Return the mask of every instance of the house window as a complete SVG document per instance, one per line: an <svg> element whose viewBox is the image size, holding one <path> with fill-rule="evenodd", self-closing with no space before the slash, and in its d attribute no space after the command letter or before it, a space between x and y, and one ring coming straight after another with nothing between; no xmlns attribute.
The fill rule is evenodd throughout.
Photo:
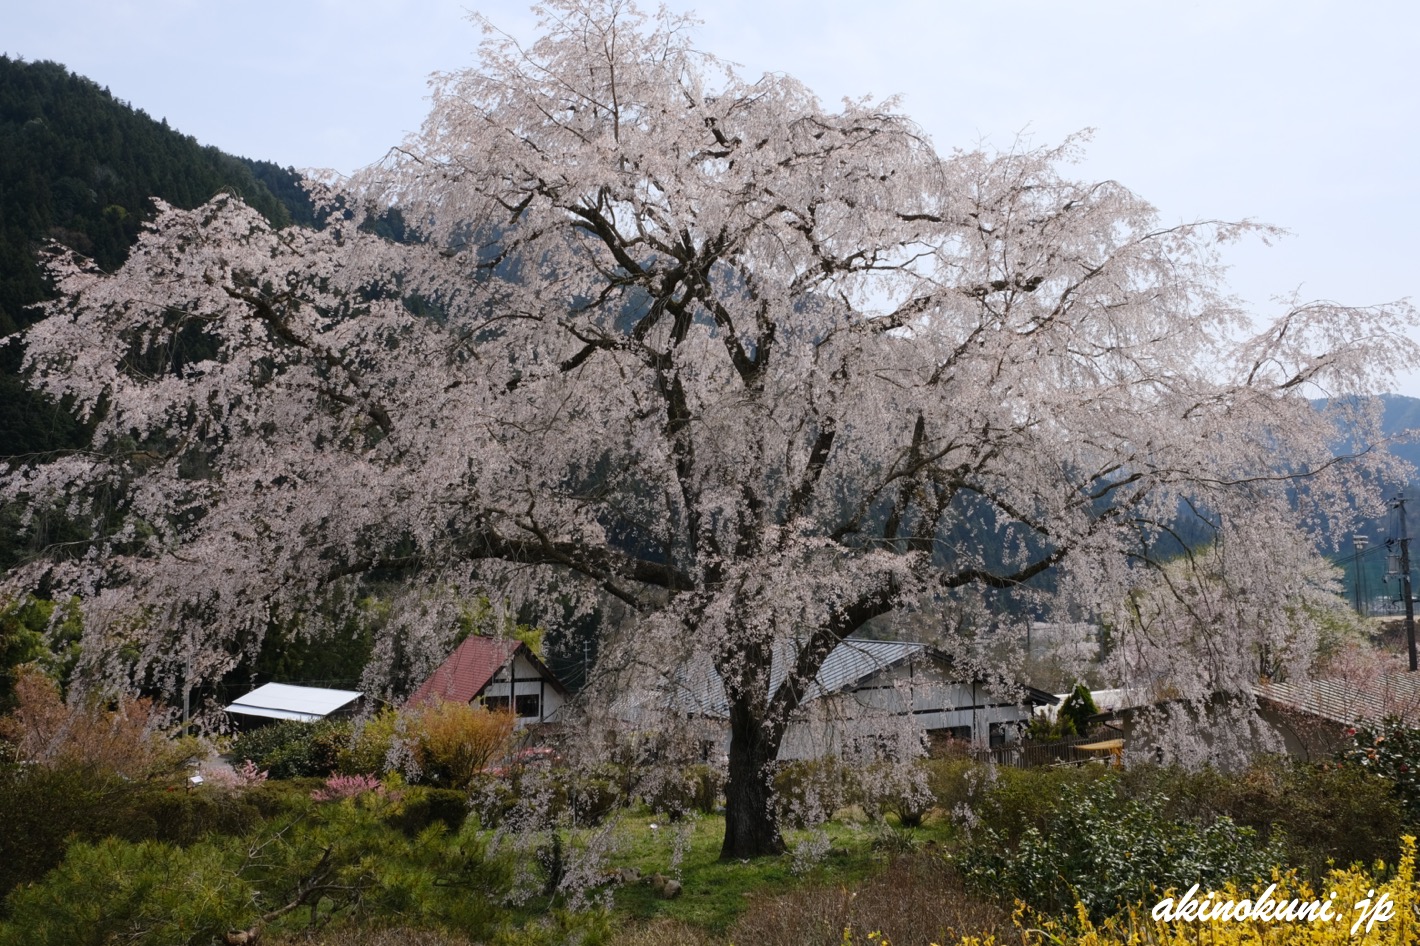
<svg viewBox="0 0 1420 946"><path fill-rule="evenodd" d="M538 694L520 694L515 697L515 707L517 718L540 718L540 699Z"/></svg>
<svg viewBox="0 0 1420 946"><path fill-rule="evenodd" d="M501 696L484 696L483 703L487 710L495 712L505 712L509 709L510 705L509 697L505 695Z"/></svg>
<svg viewBox="0 0 1420 946"><path fill-rule="evenodd" d="M991 748L996 748L1016 739L1017 729L1015 722L992 722L989 726L989 744Z"/></svg>

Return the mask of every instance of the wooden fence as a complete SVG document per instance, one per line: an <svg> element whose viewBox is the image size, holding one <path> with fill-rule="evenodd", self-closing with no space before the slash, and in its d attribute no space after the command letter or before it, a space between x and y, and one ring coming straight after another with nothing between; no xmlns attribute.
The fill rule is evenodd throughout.
<svg viewBox="0 0 1420 946"><path fill-rule="evenodd" d="M1084 737L1049 743L1026 745L1013 743L988 749L971 750L970 756L977 761L1021 768L1056 765L1078 765L1093 762L1107 762L1111 760L1108 753L1079 749L1080 745L1097 742L1099 737Z"/></svg>

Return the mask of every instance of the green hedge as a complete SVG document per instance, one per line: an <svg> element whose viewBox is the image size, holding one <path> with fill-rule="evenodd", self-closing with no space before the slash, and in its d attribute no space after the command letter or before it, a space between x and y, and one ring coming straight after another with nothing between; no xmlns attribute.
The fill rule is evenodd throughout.
<svg viewBox="0 0 1420 946"><path fill-rule="evenodd" d="M1014 843L1003 833L986 826L977 827L956 862L970 885L985 894L1021 900L1039 911L1066 913L1081 903L1097 922L1167 888L1186 889L1196 883L1213 890L1231 879L1244 883L1265 877L1283 857L1278 847L1261 842L1254 831L1222 816L1205 823L1171 818L1165 811L1167 799L1162 796L1129 797L1115 778L1070 786L1052 801L1042 827L1026 826Z"/></svg>
<svg viewBox="0 0 1420 946"><path fill-rule="evenodd" d="M336 772L341 754L351 741L352 727L348 721L324 721L313 723L287 720L260 727L240 734L233 740L231 756L238 761L250 760L273 779L326 776Z"/></svg>

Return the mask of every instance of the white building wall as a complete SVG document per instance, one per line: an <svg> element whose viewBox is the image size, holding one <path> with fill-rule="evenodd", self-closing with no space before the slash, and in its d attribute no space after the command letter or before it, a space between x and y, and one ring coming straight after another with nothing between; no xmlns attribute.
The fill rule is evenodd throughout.
<svg viewBox="0 0 1420 946"><path fill-rule="evenodd" d="M853 692L812 700L789 726L782 741L779 758L784 760L805 759L831 755L849 757L874 751L907 752L916 748L910 743L927 731L956 729L976 747L990 746L992 724L1003 724L998 733L1008 742L1016 740L1018 724L1028 723L1031 709L1014 704L1001 704L999 697L977 684L943 680L938 670L897 666L865 678Z"/></svg>
<svg viewBox="0 0 1420 946"><path fill-rule="evenodd" d="M536 713L525 715L520 711L517 722L518 727L533 723L554 721L566 700L551 680L542 675L537 667L520 652L516 655L512 664L512 677L510 681L508 667L502 668L481 692L485 703L503 703L514 708L526 711L531 708L532 697L536 697ZM519 697L524 697L520 705Z"/></svg>

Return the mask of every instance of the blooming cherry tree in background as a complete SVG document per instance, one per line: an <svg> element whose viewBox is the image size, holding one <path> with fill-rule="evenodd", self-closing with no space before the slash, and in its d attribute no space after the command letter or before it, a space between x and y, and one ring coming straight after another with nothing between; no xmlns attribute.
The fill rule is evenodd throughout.
<svg viewBox="0 0 1420 946"><path fill-rule="evenodd" d="M620 643L657 667L708 658L724 681L731 721L725 857L782 850L765 775L789 720L830 649L875 617L977 595L999 605L1031 600L1034 579L1051 571L1055 605L1114 615L1128 665L1193 695L1255 683L1260 652L1278 666L1306 666L1314 637L1304 607L1292 608L1285 635L1268 617L1327 581L1309 569L1316 529L1341 522L1390 461L1377 450L1334 462L1337 418L1362 448L1379 441L1376 411L1342 395L1376 391L1414 350L1398 334L1415 320L1410 309L1299 305L1260 328L1245 319L1222 288L1214 247L1260 227L1214 223L1162 226L1149 204L1114 182L1079 184L1063 174L1076 149L941 155L891 102L848 101L834 112L785 75L748 80L692 46L688 20L610 0L554 0L542 9L543 35L527 47L489 27L477 69L436 77L429 121L384 162L334 186L343 209L324 230L273 229L228 196L190 212L164 208L120 271L105 275L68 256L51 264L62 296L25 340L32 381L94 423L93 449L7 474L7 499L105 517L101 537L83 554L36 561L10 576L84 596L89 669L175 686L228 671L272 622L398 579L405 626L444 635L452 624L436 602L483 593L507 602L619 600L630 616ZM1204 605L1158 565L1181 510L1191 510L1219 553L1197 557L1208 594L1243 578L1247 595ZM366 223L394 208L417 239L395 243ZM771 654L787 647L791 665L771 689Z"/></svg>

